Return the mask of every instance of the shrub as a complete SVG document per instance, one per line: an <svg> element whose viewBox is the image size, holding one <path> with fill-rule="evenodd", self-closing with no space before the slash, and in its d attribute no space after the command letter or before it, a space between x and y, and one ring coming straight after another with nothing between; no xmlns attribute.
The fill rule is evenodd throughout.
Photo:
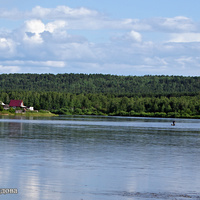
<svg viewBox="0 0 200 200"><path fill-rule="evenodd" d="M11 113L15 113L15 109L11 107L10 107L8 111Z"/></svg>

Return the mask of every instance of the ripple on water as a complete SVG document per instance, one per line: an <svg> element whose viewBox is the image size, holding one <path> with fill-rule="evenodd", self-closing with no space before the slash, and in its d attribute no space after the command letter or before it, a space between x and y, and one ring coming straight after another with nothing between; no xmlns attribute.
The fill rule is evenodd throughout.
<svg viewBox="0 0 200 200"><path fill-rule="evenodd" d="M124 191L120 192L113 192L109 194L111 195L115 195L123 197L133 197L143 199L160 199L177 200L188 200L190 199L195 200L199 200L200 198L200 194L196 193L189 193L191 194L182 193L160 192L156 193L152 192L153 193L147 192L129 192Z"/></svg>

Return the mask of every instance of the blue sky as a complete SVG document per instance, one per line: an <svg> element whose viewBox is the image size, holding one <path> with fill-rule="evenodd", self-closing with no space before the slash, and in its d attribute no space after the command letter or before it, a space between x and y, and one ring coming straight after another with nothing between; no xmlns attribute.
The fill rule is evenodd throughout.
<svg viewBox="0 0 200 200"><path fill-rule="evenodd" d="M103 0L99 1L93 0L79 0L73 1L61 0L57 1L53 0L49 1L45 0L41 1L37 0L10 0L4 1L0 0L0 73L96 73L124 75L171 75L200 76L200 15L198 10L200 6L200 0L178 0L174 1L170 0Z"/></svg>

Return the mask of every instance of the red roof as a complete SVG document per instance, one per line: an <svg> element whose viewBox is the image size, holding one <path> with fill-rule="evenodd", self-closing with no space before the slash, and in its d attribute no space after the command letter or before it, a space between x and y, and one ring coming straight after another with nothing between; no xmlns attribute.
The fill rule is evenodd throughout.
<svg viewBox="0 0 200 200"><path fill-rule="evenodd" d="M24 104L21 104L24 102L21 100L10 100L9 106L12 107L19 107Z"/></svg>

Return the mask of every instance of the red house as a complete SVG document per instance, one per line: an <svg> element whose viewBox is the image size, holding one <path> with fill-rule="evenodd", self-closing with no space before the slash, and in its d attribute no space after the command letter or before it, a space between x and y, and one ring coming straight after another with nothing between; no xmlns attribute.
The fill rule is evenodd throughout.
<svg viewBox="0 0 200 200"><path fill-rule="evenodd" d="M16 107L25 108L26 106L25 107L22 100L11 100L9 104L9 107L18 108Z"/></svg>

